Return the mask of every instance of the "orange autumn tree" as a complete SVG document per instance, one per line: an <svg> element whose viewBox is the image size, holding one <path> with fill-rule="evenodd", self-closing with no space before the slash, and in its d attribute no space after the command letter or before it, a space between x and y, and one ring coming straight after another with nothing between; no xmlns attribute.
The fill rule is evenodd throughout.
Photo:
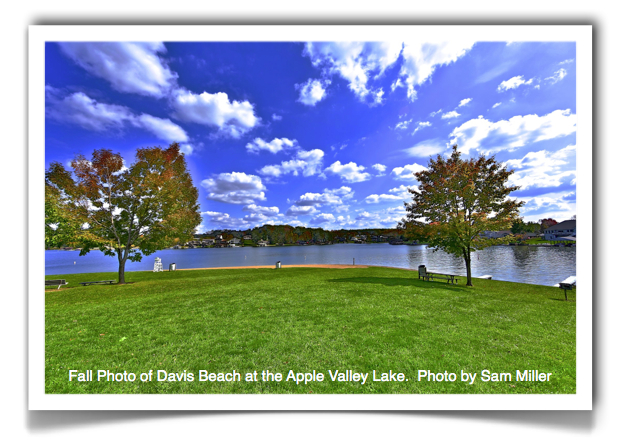
<svg viewBox="0 0 620 446"><path fill-rule="evenodd" d="M64 215L71 215L73 231L65 231L80 242L80 255L85 255L94 248L99 248L105 255L117 257L119 264L119 283L125 283L125 267L127 260L136 262L141 260L143 255L149 255L172 244L175 239L183 243L192 238L195 229L201 222L197 201L199 193L194 186L178 144L173 142L167 149L158 147L138 149L134 163L129 168L125 167L121 155L106 149L95 150L90 161L80 154L71 163L74 172L68 172L61 163L53 162L46 172L46 208L55 209L61 204ZM64 224L48 224L46 213L46 239L53 237L52 229L62 228ZM48 206L47 196L55 198L54 206ZM54 240L58 243L63 236L59 232Z"/></svg>
<svg viewBox="0 0 620 446"><path fill-rule="evenodd" d="M475 159L463 160L455 145L449 158L438 155L436 159L431 158L427 169L414 174L420 183L419 190L412 188L408 189L412 196L412 202L405 202L407 217L399 223L399 228L406 230L409 237L464 259L467 273L467 286L472 286L471 275L471 253L488 246L506 242L506 238L493 239L481 237L484 231L508 230L519 216L519 209L524 202L508 199L509 194L520 187L508 186L507 181L513 171L505 168L492 157L488 158L482 155Z"/></svg>

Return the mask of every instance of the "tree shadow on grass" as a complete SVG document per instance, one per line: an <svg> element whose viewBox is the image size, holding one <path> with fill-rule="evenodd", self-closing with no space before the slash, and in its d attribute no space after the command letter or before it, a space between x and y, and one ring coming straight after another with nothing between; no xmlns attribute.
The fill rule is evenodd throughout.
<svg viewBox="0 0 620 446"><path fill-rule="evenodd" d="M328 279L327 282L338 283L353 283L372 284L388 286L401 286L422 288L431 289L438 289L457 292L470 292L471 290L462 285L447 283L443 283L440 281L429 282L414 278L410 279L398 278L363 277L362 277L357 277L353 278Z"/></svg>

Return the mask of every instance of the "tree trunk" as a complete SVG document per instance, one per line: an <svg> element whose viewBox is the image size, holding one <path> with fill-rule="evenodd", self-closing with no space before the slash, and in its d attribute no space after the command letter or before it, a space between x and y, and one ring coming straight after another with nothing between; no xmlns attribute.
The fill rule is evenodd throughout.
<svg viewBox="0 0 620 446"><path fill-rule="evenodd" d="M122 252L118 252L119 268L119 276L118 283L120 284L124 284L125 282L125 266L127 258L125 256L124 257Z"/></svg>
<svg viewBox="0 0 620 446"><path fill-rule="evenodd" d="M466 286L473 286L471 278L471 252L469 248L466 251L464 248L464 258L466 265L467 277L467 281Z"/></svg>

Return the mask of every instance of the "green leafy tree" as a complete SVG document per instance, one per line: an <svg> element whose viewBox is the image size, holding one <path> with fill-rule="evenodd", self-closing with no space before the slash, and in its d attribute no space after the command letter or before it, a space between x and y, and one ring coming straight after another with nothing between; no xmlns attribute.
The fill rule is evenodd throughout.
<svg viewBox="0 0 620 446"><path fill-rule="evenodd" d="M197 203L198 191L193 185L184 157L176 142L165 149L158 147L137 149L135 162L129 167L125 167L121 155L106 149L94 150L91 161L79 154L71 163L73 173L68 172L61 163L51 163L46 175L46 239L59 244L72 238L78 240L81 248L80 255L85 255L94 248L98 248L106 255L117 257L119 264L119 283L125 283L125 261L140 261L143 255L149 255L174 243L183 243L192 239L194 231L201 221ZM54 218L54 212L60 212L59 216L69 218L67 223L58 217ZM54 230L51 220L60 220ZM64 227L71 228L64 231L50 233ZM50 218L48 226L48 207Z"/></svg>
<svg viewBox="0 0 620 446"><path fill-rule="evenodd" d="M483 231L508 230L519 216L519 208L524 202L508 199L509 194L520 187L506 185L509 176L514 172L503 167L492 157L488 158L482 155L475 159L463 160L455 145L449 158L438 155L436 159L431 158L427 169L415 174L420 184L419 189L409 188L413 201L405 203L407 217L399 224L399 228L405 229L409 237L464 259L467 272L467 285L472 287L471 276L471 253L491 245L506 242L507 238L493 239L482 237Z"/></svg>

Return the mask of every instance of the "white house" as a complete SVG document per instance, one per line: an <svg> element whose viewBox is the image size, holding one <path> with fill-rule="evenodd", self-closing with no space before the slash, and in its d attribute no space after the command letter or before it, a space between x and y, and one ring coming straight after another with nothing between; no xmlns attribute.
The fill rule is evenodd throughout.
<svg viewBox="0 0 620 446"><path fill-rule="evenodd" d="M552 226L544 230L544 234L545 240L555 240L559 237L564 237L571 236L576 237L576 220L567 220Z"/></svg>

